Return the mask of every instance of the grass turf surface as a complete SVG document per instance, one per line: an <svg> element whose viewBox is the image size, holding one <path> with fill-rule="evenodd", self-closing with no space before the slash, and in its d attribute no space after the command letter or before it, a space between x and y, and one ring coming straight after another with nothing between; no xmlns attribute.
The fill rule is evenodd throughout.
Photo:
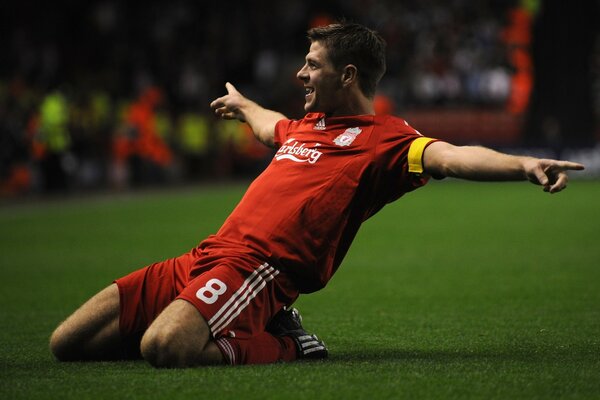
<svg viewBox="0 0 600 400"><path fill-rule="evenodd" d="M566 192L551 196L528 184L484 184L445 182L431 184L389 206L364 225L339 272L325 290L302 298L296 303L303 314L306 328L326 340L331 358L325 362L236 367L217 367L181 370L155 370L143 362L57 363L47 351L47 338L55 326L86 299L118 277L145 264L185 252L208 234L215 232L245 190L242 186L200 188L187 191L138 194L1 207L0 217L0 398L227 398L236 399L385 398L600 398L600 231L600 182L574 182Z"/></svg>

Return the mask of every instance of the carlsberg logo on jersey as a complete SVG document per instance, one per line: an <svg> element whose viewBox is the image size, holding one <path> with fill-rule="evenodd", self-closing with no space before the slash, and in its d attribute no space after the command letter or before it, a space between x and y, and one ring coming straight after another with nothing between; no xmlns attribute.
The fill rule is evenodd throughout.
<svg viewBox="0 0 600 400"><path fill-rule="evenodd" d="M323 153L315 149L305 147L305 143L300 143L293 138L290 138L280 147L275 156L276 161L277 160L287 159L295 162L302 163L307 162L311 164L316 163ZM315 147L321 146L317 142L314 146Z"/></svg>
<svg viewBox="0 0 600 400"><path fill-rule="evenodd" d="M353 142L356 138L362 131L360 128L356 127L352 128L347 129L341 134L334 139L334 143L339 146L348 146L353 143Z"/></svg>

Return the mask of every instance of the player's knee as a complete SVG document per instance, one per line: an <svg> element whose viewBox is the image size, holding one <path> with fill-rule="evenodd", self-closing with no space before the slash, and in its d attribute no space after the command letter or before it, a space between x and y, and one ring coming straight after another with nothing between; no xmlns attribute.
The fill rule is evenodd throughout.
<svg viewBox="0 0 600 400"><path fill-rule="evenodd" d="M140 351L143 358L153 366L159 368L181 368L198 366L219 364L223 362L221 352L210 348L207 350L207 341L197 340L174 326L163 326L155 329L151 326L146 332L142 338L140 346Z"/></svg>
<svg viewBox="0 0 600 400"><path fill-rule="evenodd" d="M50 350L57 360L62 361L71 361L79 359L81 355L79 353L76 348L70 335L66 331L62 325L53 332L50 338L49 344Z"/></svg>
<svg viewBox="0 0 600 400"><path fill-rule="evenodd" d="M160 368L178 367L185 366L185 355L182 349L176 334L172 330L168 329L156 330L158 329L149 329L144 335L141 342L140 349L143 358L155 367Z"/></svg>
<svg viewBox="0 0 600 400"><path fill-rule="evenodd" d="M152 365L156 367L187 367L215 363L214 357L205 352L210 336L209 327L196 308L185 300L175 300L157 317L145 333L142 339L140 349L142 356Z"/></svg>

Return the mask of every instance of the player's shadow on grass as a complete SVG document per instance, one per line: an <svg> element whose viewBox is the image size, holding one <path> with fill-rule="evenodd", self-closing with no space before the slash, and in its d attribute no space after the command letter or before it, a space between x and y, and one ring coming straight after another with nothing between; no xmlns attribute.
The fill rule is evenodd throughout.
<svg viewBox="0 0 600 400"><path fill-rule="evenodd" d="M568 346L563 348L534 346L530 348L525 347L501 349L482 349L472 350L468 349L446 350L434 349L430 350L390 349L367 349L358 351L332 352L329 358L331 362L345 363L368 362L374 363L381 362L433 362L440 363L491 361L513 361L526 362L553 361L557 362L564 361L579 361L592 360L597 356L597 352L588 347L582 348Z"/></svg>

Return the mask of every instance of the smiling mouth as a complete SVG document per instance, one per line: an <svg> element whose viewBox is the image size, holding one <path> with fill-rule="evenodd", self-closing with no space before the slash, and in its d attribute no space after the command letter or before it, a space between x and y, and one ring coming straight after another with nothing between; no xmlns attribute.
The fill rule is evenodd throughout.
<svg viewBox="0 0 600 400"><path fill-rule="evenodd" d="M311 95L313 92L314 94L314 88L309 87L305 87L305 97L307 97Z"/></svg>

